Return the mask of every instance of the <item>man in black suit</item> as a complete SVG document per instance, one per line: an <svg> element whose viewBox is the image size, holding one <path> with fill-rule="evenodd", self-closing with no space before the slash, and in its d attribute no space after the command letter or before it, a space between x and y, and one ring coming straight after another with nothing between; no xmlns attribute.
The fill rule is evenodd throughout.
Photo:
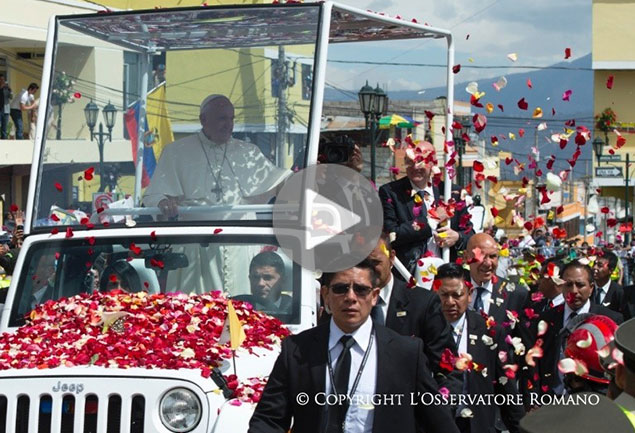
<svg viewBox="0 0 635 433"><path fill-rule="evenodd" d="M618 260L617 255L610 250L604 249L598 255L594 263L593 269L594 283L594 292L591 298L592 303L604 306L618 312L623 308L624 300L624 292L622 286L610 278L617 266Z"/></svg>
<svg viewBox="0 0 635 433"><path fill-rule="evenodd" d="M384 325L402 335L419 337L423 342L423 350L430 364L430 369L440 387L446 387L453 393L460 393L461 389L462 376L456 372L449 372L441 367L441 356L446 349L456 354L456 347L448 324L442 313L439 298L432 292L420 287L408 288L404 281L393 276L392 269L395 258L395 251L391 246L387 235L383 234L378 242L377 247L370 253L369 258L379 276L379 282L380 292L377 305L372 309L371 316L375 322Z"/></svg>
<svg viewBox="0 0 635 433"><path fill-rule="evenodd" d="M564 391L563 378L557 367L558 362L563 356L562 344L566 337L566 330L570 320L580 314L589 313L607 316L618 324L622 322L622 315L600 305L593 304L589 301L593 291L593 272L590 267L575 260L564 266L561 277L564 281L564 291L565 303L559 306L542 313L532 328L532 339L535 346L540 345L543 353L542 357L536 359L536 374L531 387L533 393L540 394L544 393L561 395ZM538 324L543 320L547 326L543 335L539 335Z"/></svg>
<svg viewBox="0 0 635 433"><path fill-rule="evenodd" d="M373 322L369 317L379 295L378 278L372 263L366 260L352 268L323 276L322 295L332 313L331 321L283 340L281 351L250 422L249 432L287 432L291 426L292 431L304 433L321 432L415 432L423 429L427 432L458 433L448 407L419 404L410 400L411 395L439 395L428 369L420 340L399 335L393 331Z"/></svg>
<svg viewBox="0 0 635 433"><path fill-rule="evenodd" d="M439 257L441 248L450 247L452 256L456 257L457 252L463 250L469 237L473 233L464 202L456 204L449 216L446 210L435 209L441 198L442 185L434 186L431 182L432 169L437 164L434 146L426 141L406 150L405 164L407 176L382 186L379 190L379 195L382 202L384 217L384 232L394 234L393 245L401 262L413 273L418 259L427 252ZM438 214L439 219L428 218L430 210ZM460 195L454 199L460 200Z"/></svg>
<svg viewBox="0 0 635 433"><path fill-rule="evenodd" d="M508 312L516 313L516 318L520 317L528 301L528 291L524 286L514 285L507 280L496 276L496 269L498 265L499 251L499 245L491 236L485 233L478 233L471 237L467 245L465 257L469 266L470 282L475 291L470 303L473 310L483 312L494 319L496 323L508 329L512 327L512 322L515 330L514 335L518 334L515 321L509 318Z"/></svg>
<svg viewBox="0 0 635 433"><path fill-rule="evenodd" d="M483 397L501 395L501 399L505 404L500 405L500 411L504 424L510 433L518 433L518 424L524 413L522 398L519 396L515 379L507 378L504 366L513 364L509 351L509 347L505 341L506 334L498 324L489 329L484 318L478 313L468 310L469 299L474 289L468 288L464 281L464 273L462 267L454 263L447 263L438 268L435 283L444 316L453 328L453 334L460 355L465 358L464 354L469 354L473 363L472 367L464 371L464 386L461 394L472 396L482 395ZM477 433L494 433L497 413L495 404L476 404L476 399L474 404L461 405L457 408L456 423L462 432Z"/></svg>

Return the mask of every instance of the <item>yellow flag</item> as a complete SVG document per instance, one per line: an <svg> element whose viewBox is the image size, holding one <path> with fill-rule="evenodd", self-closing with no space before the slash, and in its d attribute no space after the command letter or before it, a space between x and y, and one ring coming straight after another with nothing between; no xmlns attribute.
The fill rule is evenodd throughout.
<svg viewBox="0 0 635 433"><path fill-rule="evenodd" d="M166 102L166 89L165 82L148 93L147 97L146 114L148 125L148 129L151 134L153 139L152 146L155 160L158 161L164 147L168 144L174 141L174 136L172 130Z"/></svg>
<svg viewBox="0 0 635 433"><path fill-rule="evenodd" d="M236 350L242 343L246 338L245 332L233 306L232 301L228 299L228 313L226 321L229 325L230 343L232 350Z"/></svg>

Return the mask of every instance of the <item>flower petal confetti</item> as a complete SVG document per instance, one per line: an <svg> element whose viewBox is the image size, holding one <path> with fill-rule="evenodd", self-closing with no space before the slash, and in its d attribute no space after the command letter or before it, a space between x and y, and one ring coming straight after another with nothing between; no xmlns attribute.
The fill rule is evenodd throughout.
<svg viewBox="0 0 635 433"><path fill-rule="evenodd" d="M108 293L83 294L57 301L48 301L33 310L26 324L13 333L5 333L0 340L0 370L12 368L54 368L60 366L94 365L109 368L128 368L132 367L173 369L186 368L200 370L203 377L209 377L211 369L232 356L230 345L219 343L227 312L227 298L217 291L200 295L170 294L127 293L119 289ZM236 355L253 352L256 347L273 350L289 332L279 320L254 310L248 302L233 301L237 315L243 324L246 338ZM35 339L39 350L32 350ZM189 332L195 322L196 333Z"/></svg>
<svg viewBox="0 0 635 433"><path fill-rule="evenodd" d="M516 62L518 58L517 53L511 53L507 55L507 57L510 61L515 62Z"/></svg>

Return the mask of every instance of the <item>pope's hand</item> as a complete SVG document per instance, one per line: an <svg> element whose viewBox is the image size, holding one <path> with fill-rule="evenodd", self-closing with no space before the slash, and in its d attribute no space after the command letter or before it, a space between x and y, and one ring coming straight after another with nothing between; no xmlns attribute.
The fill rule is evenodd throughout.
<svg viewBox="0 0 635 433"><path fill-rule="evenodd" d="M450 226L445 226L441 227L438 227L435 234L434 233L435 240L438 246L443 248L447 247L451 247L456 244L459 239L459 233L450 228Z"/></svg>
<svg viewBox="0 0 635 433"><path fill-rule="evenodd" d="M166 198L162 199L158 204L158 207L164 216L169 217L174 217L178 215L178 205L183 201L183 196L172 196L166 195Z"/></svg>

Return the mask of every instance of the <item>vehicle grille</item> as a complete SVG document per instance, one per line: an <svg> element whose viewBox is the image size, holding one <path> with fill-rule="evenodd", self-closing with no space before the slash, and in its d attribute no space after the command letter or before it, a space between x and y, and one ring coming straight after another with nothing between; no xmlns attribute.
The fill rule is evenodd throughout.
<svg viewBox="0 0 635 433"><path fill-rule="evenodd" d="M164 392L175 387L185 385L182 381L167 379L147 379L112 377L47 377L43 378L3 378L0 382L0 433L137 433L167 431L161 424L156 413L160 399ZM200 422L193 432L205 431L204 422Z"/></svg>

